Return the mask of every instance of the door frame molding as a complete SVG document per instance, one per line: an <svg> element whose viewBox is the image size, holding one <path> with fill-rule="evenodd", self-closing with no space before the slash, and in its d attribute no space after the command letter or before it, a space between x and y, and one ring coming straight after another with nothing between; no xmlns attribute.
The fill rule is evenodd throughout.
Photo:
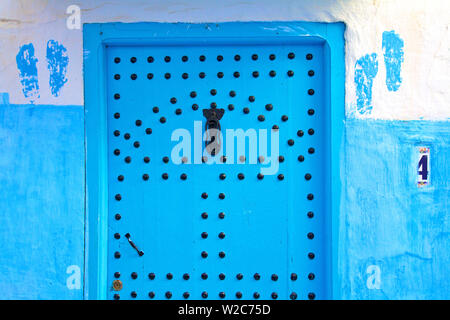
<svg viewBox="0 0 450 320"><path fill-rule="evenodd" d="M345 48L344 33L346 28L344 23L283 22L241 22L211 23L147 23L101 23L83 24L83 57L85 116L85 154L86 158L85 233L84 299L106 299L108 287L107 280L108 172L107 144L106 61L106 47L117 45L161 45L176 42L207 44L228 39L249 39L266 42L266 38L282 40L286 39L310 43L323 43L326 57L325 76L328 80L326 84L327 95L326 104L329 111L326 126L329 130L329 147L330 167L327 168L331 181L328 187L330 198L327 207L330 219L327 224L329 247L330 277L328 281L330 285L329 296L334 299L340 299L341 282L338 262L339 254L339 226L341 187L341 168L340 161L343 142L345 111Z"/></svg>

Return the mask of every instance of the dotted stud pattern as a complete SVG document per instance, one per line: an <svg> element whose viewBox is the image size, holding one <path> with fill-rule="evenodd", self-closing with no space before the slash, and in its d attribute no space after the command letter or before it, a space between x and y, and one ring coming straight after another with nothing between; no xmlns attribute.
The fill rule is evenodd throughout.
<svg viewBox="0 0 450 320"><path fill-rule="evenodd" d="M320 166L324 164L322 145L324 137L321 122L324 98L321 60L322 52L316 48L297 45L290 48L274 46L263 47L191 48L184 53L182 48L167 47L108 47L108 119L109 203L108 282L120 279L124 288L110 293L110 299L312 299L324 297L323 241L320 224L324 223L322 198L325 176ZM222 128L232 128L276 130L280 137L280 156L272 160L279 168L276 174L264 174L259 171L270 162L270 154L254 159L248 154L235 154L232 164L227 154L214 157L206 156L193 166L194 154L187 154L176 164L171 157L173 143L169 140L174 129L185 128L193 134L195 121L205 121L201 109L224 108L226 113L221 121ZM130 233L135 244L146 253L141 258L129 244L125 233ZM219 164L209 165L215 159Z"/></svg>

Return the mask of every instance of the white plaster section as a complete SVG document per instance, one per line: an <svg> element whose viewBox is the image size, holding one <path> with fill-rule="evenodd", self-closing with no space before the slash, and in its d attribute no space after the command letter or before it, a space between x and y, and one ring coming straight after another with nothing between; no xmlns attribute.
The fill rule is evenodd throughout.
<svg viewBox="0 0 450 320"><path fill-rule="evenodd" d="M27 43L33 43L38 61L40 97L36 104L83 105L82 46L82 31L66 29L66 10L69 5L75 4L80 6L82 11L82 22L138 22L145 21L170 22L277 21L306 21L329 22L343 21L347 24L346 39L346 109L349 116L363 118L410 120L416 119L439 120L450 120L450 51L450 1L446 0L308 0L226 0L153 0L149 1L127 0L88 0L84 1L54 0L1 0L0 5L0 92L10 92L11 103L28 103L21 91L15 57L20 46ZM354 69L356 60L363 55L374 52L378 54L379 70L373 86L373 110L371 114L363 116L353 112L356 102L354 79ZM385 70L382 49L382 32L395 30L405 42L405 60L402 70L403 84L397 92L388 92L385 83ZM57 99L51 95L48 83L48 72L45 57L46 42L50 39L58 40L67 48L69 53L68 80Z"/></svg>

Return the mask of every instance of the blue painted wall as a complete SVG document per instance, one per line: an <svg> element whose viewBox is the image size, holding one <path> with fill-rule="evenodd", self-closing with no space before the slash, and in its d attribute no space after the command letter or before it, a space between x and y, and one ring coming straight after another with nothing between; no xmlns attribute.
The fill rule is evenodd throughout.
<svg viewBox="0 0 450 320"><path fill-rule="evenodd" d="M67 282L77 269L83 270L84 252L84 145L83 106L0 105L0 149L2 153L0 160L0 241L1 245L0 264L0 287L2 291L2 299L79 299L83 297L82 282L80 289L69 289L72 285L67 286Z"/></svg>
<svg viewBox="0 0 450 320"><path fill-rule="evenodd" d="M345 125L345 148L342 154L342 168L343 187L340 217L339 272L342 298L357 299L450 299L450 222L448 216L450 200L450 129L449 122L348 120ZM0 105L0 148L5 156L0 157L1 206L0 225L0 240L2 244L0 259L0 285L5 299L78 299L83 297L82 289L68 289L67 280L72 275L66 271L71 264L83 269L84 251L84 131L82 106L54 106ZM431 147L431 188L419 189L416 185L416 158L415 147L425 145ZM371 286L374 267L378 272L378 285Z"/></svg>
<svg viewBox="0 0 450 320"><path fill-rule="evenodd" d="M340 236L340 266L342 293L342 298L359 299L441 299L450 298L450 224L449 218L450 204L450 167L447 162L450 157L450 122L356 120L346 120L345 151L343 155L343 199L340 221L341 225ZM431 148L431 187L420 190L416 185L417 169L417 146L427 146ZM380 272L379 289L369 289L367 284L371 271L370 266L377 266Z"/></svg>

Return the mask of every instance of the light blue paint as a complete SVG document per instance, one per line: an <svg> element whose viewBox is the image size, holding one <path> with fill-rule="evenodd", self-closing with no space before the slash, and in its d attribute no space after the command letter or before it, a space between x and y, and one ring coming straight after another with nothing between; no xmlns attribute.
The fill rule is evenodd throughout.
<svg viewBox="0 0 450 320"><path fill-rule="evenodd" d="M68 55L67 50L63 45L58 42L54 40L49 40L47 43L47 47L46 58L48 63L48 67L50 74L49 83L52 95L58 97L61 89L67 81L66 75L69 59Z"/></svg>
<svg viewBox="0 0 450 320"><path fill-rule="evenodd" d="M344 54L344 33L345 25L341 23L266 22L262 23L185 24L146 23L130 24L87 24L84 28L84 49L91 53L85 57L84 63L86 108L87 150L87 197L89 201L87 211L88 223L87 228L89 237L87 257L86 295L90 298L105 298L108 289L106 281L107 245L107 220L108 200L106 136L106 96L99 93L105 92L105 81L97 75L105 74L105 65L99 62L105 55L105 47L116 44L141 45L145 44L186 45L196 39L197 43L206 39L208 44L222 44L225 40L219 37L225 37L229 39L244 38L238 43L245 44L250 38L253 44L265 45L267 37L274 37L279 44L288 41L301 41L305 44L324 46L325 58L323 62L327 78L324 98L331 115L325 119L325 126L334 134L329 134L332 142L328 150L331 163L328 169L331 176L339 176L340 169L339 154L341 149L344 112L344 80L345 75ZM329 248L333 266L337 265L337 261L338 225L338 212L340 205L340 179L335 179L325 187L333 190L333 198L325 205L331 210L333 217L327 224L325 233L333 245ZM329 280L333 287L333 296L339 297L340 287L337 283L337 277L334 273Z"/></svg>
<svg viewBox="0 0 450 320"><path fill-rule="evenodd" d="M404 41L400 37L395 31L385 31L383 33L382 46L384 54L384 59L386 67L386 85L389 91L397 91L401 85L402 81L401 72L402 64L404 61L404 53L403 49L404 45Z"/></svg>
<svg viewBox="0 0 450 320"><path fill-rule="evenodd" d="M373 81L376 76L378 72L378 62L376 53L372 53L364 56L357 60L355 67L355 73L354 80L356 88L357 104L357 111L361 114L370 114L373 108L372 103L372 93Z"/></svg>
<svg viewBox="0 0 450 320"><path fill-rule="evenodd" d="M450 122L351 120L345 121L345 135L341 154L342 170L342 206L338 215L340 240L338 250L337 279L341 285L336 291L343 299L450 299L449 267L450 263L450 202L450 165ZM83 253L84 225L83 213L84 197L84 160L83 106L25 106L0 106L0 148L4 151L0 161L0 181L2 185L0 225L0 240L2 244L0 283L4 299L38 298L55 299L82 299L81 290L67 290L66 285L67 276L66 268L73 263L83 269ZM416 146L431 146L433 185L428 189L419 189L416 185ZM367 288L367 267L377 265L381 272L381 288L372 290Z"/></svg>
<svg viewBox="0 0 450 320"><path fill-rule="evenodd" d="M22 88L23 93L26 99L27 97L32 104L35 100L39 98L39 86L38 81L37 62L38 60L35 56L34 47L32 43L21 46L16 58L17 67L19 72L19 77Z"/></svg>
<svg viewBox="0 0 450 320"><path fill-rule="evenodd" d="M0 159L0 240L1 244L0 265L0 287L2 291L1 299L83 299L83 274L81 278L81 288L77 290L69 290L66 285L68 276L67 268L73 264L83 270L84 260L84 133L82 106L12 105L0 105L0 147L2 151Z"/></svg>
<svg viewBox="0 0 450 320"><path fill-rule="evenodd" d="M0 106L3 105L8 105L9 103L9 93L2 93L4 92L0 93Z"/></svg>
<svg viewBox="0 0 450 320"><path fill-rule="evenodd" d="M448 277L450 261L450 201L450 122L351 120L346 121L345 148L342 153L344 185L343 192L344 197L341 215L341 235L339 272L342 279L342 297L348 299L450 299L450 278ZM418 188L415 182L417 174L417 145L431 147L431 162L433 185L428 189ZM369 290L366 285L367 279L366 270L369 265L377 265L381 270L381 290Z"/></svg>

